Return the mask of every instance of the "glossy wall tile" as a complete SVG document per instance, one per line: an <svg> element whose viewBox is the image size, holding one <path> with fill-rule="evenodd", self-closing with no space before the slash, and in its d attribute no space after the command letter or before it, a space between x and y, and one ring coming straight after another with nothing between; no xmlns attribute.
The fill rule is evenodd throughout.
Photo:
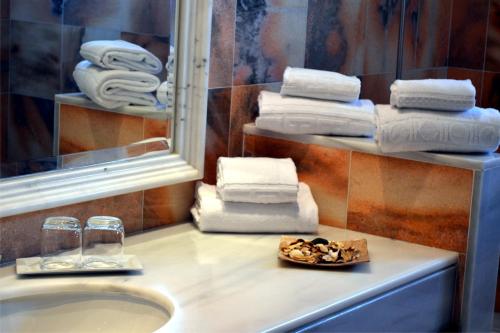
<svg viewBox="0 0 500 333"><path fill-rule="evenodd" d="M236 10L235 45L233 79L233 85L257 84L282 81L282 74L287 65L290 66L303 67L304 61L306 30L307 0L272 1L260 0L238 0Z"/></svg>
<svg viewBox="0 0 500 333"><path fill-rule="evenodd" d="M472 193L473 171L418 162L353 152L350 169L347 228L359 231L464 253L467 247L467 237Z"/></svg>

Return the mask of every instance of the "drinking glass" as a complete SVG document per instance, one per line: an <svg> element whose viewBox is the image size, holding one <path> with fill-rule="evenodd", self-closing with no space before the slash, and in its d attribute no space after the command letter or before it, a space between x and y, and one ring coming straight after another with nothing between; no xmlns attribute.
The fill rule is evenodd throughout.
<svg viewBox="0 0 500 333"><path fill-rule="evenodd" d="M41 253L42 259L41 264L41 268L45 270L72 269L79 266L81 262L82 238L82 232L79 219L71 217L60 216L58 217L50 217L45 220L42 227L41 236Z"/></svg>
<svg viewBox="0 0 500 333"><path fill-rule="evenodd" d="M83 233L83 261L85 267L94 268L116 268L122 266L122 261L124 242L124 230L122 222L119 218L110 216L95 216L88 219L85 225Z"/></svg>

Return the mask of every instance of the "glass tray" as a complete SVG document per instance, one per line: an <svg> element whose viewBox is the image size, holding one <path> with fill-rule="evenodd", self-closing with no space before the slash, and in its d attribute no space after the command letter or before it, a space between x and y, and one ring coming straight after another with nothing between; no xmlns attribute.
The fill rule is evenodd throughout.
<svg viewBox="0 0 500 333"><path fill-rule="evenodd" d="M48 270L42 269L40 264L42 259L41 257L20 258L16 260L16 273L19 275L37 275L60 274L77 274L100 273L129 272L135 272L142 271L143 267L136 255L123 255L123 260L120 267L97 268L83 267L79 267L59 269L54 269Z"/></svg>

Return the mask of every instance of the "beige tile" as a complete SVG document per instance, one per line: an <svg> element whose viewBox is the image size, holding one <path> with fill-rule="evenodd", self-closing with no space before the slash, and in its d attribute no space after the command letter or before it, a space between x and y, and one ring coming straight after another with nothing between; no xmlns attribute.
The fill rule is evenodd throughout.
<svg viewBox="0 0 500 333"><path fill-rule="evenodd" d="M149 229L170 224L185 222L191 220L190 212L189 211L194 201L194 182L188 182L144 191L144 208L143 213L144 229Z"/></svg>
<svg viewBox="0 0 500 333"><path fill-rule="evenodd" d="M473 172L468 170L379 156L353 152L351 163L347 224L349 229L460 252L466 252L469 217L471 202Z"/></svg>

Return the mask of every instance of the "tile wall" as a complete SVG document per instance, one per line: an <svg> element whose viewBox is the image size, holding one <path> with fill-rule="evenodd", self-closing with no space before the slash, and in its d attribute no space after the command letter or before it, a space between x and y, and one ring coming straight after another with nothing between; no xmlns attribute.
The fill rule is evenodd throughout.
<svg viewBox="0 0 500 333"><path fill-rule="evenodd" d="M389 103L389 87L396 77L396 64L402 0L290 0L286 1L256 0L214 0L214 4L206 157L206 181L214 183L215 175L214 164L218 156L240 156L242 152L242 125L254 120L258 113L256 98L261 90L279 91L284 69L286 65L337 71L351 75L357 75L362 81L361 97L371 99L376 103ZM495 47L500 31L500 0L406 0L402 75L403 79L442 78L471 79L477 89L477 101L479 105L500 108L499 91L500 81L496 80L500 56L500 47Z"/></svg>

